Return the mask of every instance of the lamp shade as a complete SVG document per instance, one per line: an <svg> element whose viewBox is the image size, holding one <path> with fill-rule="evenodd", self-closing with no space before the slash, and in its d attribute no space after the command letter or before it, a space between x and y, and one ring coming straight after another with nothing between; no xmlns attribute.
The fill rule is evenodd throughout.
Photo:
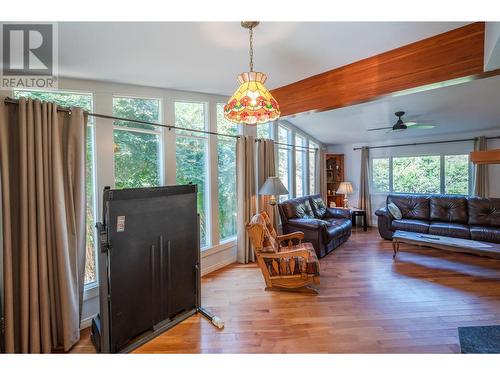
<svg viewBox="0 0 500 375"><path fill-rule="evenodd" d="M275 120L280 116L280 112L278 104L274 98L264 85L267 77L264 73L258 72L246 72L241 74L238 78L240 85L228 102L224 108L224 115L226 119L236 123L241 123L249 125L255 125L264 123Z"/></svg>
<svg viewBox="0 0 500 375"><path fill-rule="evenodd" d="M353 193L353 188L351 183L349 182L341 182L338 189L337 189L336 193L344 195L351 194Z"/></svg>
<svg viewBox="0 0 500 375"><path fill-rule="evenodd" d="M278 177L272 176L274 177L268 177L264 184L262 186L259 190L259 194L262 195L286 195L289 193L281 181Z"/></svg>

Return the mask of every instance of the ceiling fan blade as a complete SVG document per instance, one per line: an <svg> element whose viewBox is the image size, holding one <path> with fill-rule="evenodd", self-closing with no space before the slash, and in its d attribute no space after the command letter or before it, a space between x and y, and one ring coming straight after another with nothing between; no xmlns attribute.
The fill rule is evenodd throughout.
<svg viewBox="0 0 500 375"><path fill-rule="evenodd" d="M386 127L376 128L369 129L366 131L375 131L379 130L392 129L392 126L388 126L390 127Z"/></svg>
<svg viewBox="0 0 500 375"><path fill-rule="evenodd" d="M415 123L411 125L410 126L407 122L406 124L408 128L427 129L431 129L435 127L437 126L433 124L418 123Z"/></svg>

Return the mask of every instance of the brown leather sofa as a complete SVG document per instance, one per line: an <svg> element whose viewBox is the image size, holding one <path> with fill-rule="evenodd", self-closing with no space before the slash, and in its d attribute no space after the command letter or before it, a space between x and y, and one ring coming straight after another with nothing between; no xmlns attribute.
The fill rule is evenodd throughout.
<svg viewBox="0 0 500 375"><path fill-rule="evenodd" d="M487 198L447 195L390 194L387 198L386 204L393 203L399 208L402 214L402 219L395 220L386 207L375 211L378 218L378 229L381 236L385 239L392 240L393 233L398 230L423 233L482 241L500 243L500 198Z"/></svg>
<svg viewBox="0 0 500 375"><path fill-rule="evenodd" d="M318 257L322 257L329 253L343 243L350 237L352 228L351 215L349 211L335 208L327 208L320 194L287 200L278 205L280 214L283 232L285 234L301 231L305 234L304 241L312 243Z"/></svg>

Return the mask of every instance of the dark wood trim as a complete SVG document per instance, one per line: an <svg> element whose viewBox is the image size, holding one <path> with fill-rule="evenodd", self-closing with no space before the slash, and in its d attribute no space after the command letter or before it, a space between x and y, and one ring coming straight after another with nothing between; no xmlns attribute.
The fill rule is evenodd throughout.
<svg viewBox="0 0 500 375"><path fill-rule="evenodd" d="M500 70L485 73L483 68L484 64L484 38L485 26L484 22L477 22L374 56L349 64L273 90L272 93L279 103L282 117L310 111L323 111L374 100L389 94L433 84L465 78L472 80L500 74Z"/></svg>
<svg viewBox="0 0 500 375"><path fill-rule="evenodd" d="M470 159L472 163L477 164L500 164L500 149L494 149L492 150L480 151L476 151L470 152Z"/></svg>

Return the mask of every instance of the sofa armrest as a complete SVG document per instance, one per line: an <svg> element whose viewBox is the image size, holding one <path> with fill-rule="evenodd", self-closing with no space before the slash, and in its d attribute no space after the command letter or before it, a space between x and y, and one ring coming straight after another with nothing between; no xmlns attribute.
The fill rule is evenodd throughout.
<svg viewBox="0 0 500 375"><path fill-rule="evenodd" d="M341 218L350 219L352 215L351 210L347 209L332 208L328 207L326 209L326 217L329 218Z"/></svg>
<svg viewBox="0 0 500 375"><path fill-rule="evenodd" d="M392 240L392 237L394 232L391 228L392 222L394 218L393 218L392 214L388 211L387 207L383 207L385 208L378 209L375 213L378 218L378 227L379 233L381 237L388 240Z"/></svg>
<svg viewBox="0 0 500 375"><path fill-rule="evenodd" d="M375 211L376 216L384 216L391 220L394 218L387 208L386 206Z"/></svg>

